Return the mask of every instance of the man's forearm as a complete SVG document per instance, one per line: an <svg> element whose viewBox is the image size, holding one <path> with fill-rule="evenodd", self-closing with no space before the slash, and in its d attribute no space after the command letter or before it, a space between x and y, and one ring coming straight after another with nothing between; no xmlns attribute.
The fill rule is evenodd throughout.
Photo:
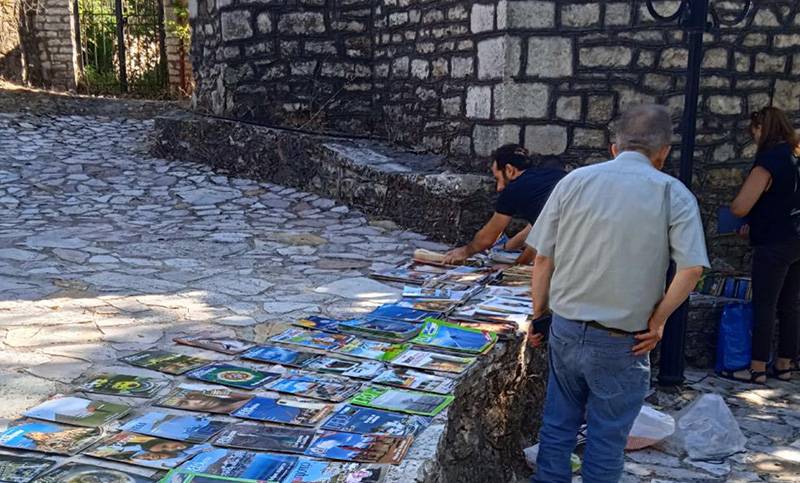
<svg viewBox="0 0 800 483"><path fill-rule="evenodd" d="M532 272L531 293L534 304L534 315L539 316L546 312L549 306L549 295L551 278L554 270L554 264L552 258L541 256L536 256L535 263Z"/></svg>
<svg viewBox="0 0 800 483"><path fill-rule="evenodd" d="M670 284L663 298L656 307L653 313L653 317L657 320L666 322L669 317L687 298L691 292L696 286L703 272L703 268L698 266L682 269L678 271Z"/></svg>

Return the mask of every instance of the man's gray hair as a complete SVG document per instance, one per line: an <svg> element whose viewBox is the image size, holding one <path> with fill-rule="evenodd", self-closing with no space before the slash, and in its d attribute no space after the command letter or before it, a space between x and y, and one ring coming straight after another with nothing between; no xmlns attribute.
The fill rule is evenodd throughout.
<svg viewBox="0 0 800 483"><path fill-rule="evenodd" d="M672 121L668 109L664 106L653 104L642 104L634 107L624 112L617 122L615 128L615 142L619 151L639 151L648 156L654 155L663 147L671 144L673 129Z"/></svg>

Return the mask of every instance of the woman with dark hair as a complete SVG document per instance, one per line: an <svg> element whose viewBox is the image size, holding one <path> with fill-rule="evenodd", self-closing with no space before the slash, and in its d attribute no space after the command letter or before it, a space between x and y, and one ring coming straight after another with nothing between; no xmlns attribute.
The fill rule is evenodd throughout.
<svg viewBox="0 0 800 483"><path fill-rule="evenodd" d="M776 314L779 322L780 340L773 375L782 380L790 380L793 362L798 355L800 316L800 237L792 218L792 211L800 206L798 175L795 164L798 151L798 136L784 112L775 107L765 107L751 115L750 131L757 145L756 158L750 173L731 206L734 216L747 217L748 223L740 233L748 236L753 249L752 264L752 283L754 319L751 368L722 375L738 380L761 384L765 383L772 345Z"/></svg>

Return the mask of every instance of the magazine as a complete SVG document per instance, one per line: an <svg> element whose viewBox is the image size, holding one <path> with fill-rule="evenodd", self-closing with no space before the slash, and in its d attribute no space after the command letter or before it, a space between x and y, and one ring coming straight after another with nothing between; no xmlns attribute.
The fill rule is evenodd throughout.
<svg viewBox="0 0 800 483"><path fill-rule="evenodd" d="M448 394L452 392L456 385L457 381L451 378L425 373L408 368L395 367L385 371L372 380L373 383L398 387L426 392L430 392L440 394Z"/></svg>
<svg viewBox="0 0 800 483"><path fill-rule="evenodd" d="M297 328L291 328L269 339L273 342L296 345L323 350L333 350L343 346L352 340L353 336L342 334L334 334Z"/></svg>
<svg viewBox="0 0 800 483"><path fill-rule="evenodd" d="M409 344L397 344L389 342L376 341L364 339L354 339L352 342L340 348L333 350L333 352L353 357L382 361L390 361L400 353L408 348Z"/></svg>
<svg viewBox="0 0 800 483"><path fill-rule="evenodd" d="M325 356L321 356L308 362L304 367L304 369L322 372L326 372L349 377L370 380L382 372L386 368L382 362L365 360L363 361L354 361Z"/></svg>
<svg viewBox="0 0 800 483"><path fill-rule="evenodd" d="M255 343L241 339L233 338L222 338L210 336L202 336L198 336L177 338L173 339L176 343L222 353L229 355L234 355L239 354L255 346Z"/></svg>
<svg viewBox="0 0 800 483"><path fill-rule="evenodd" d="M483 294L490 297L520 297L531 298L531 290L530 285L517 287L511 286L487 285Z"/></svg>
<svg viewBox="0 0 800 483"><path fill-rule="evenodd" d="M192 371L187 374L189 378L250 390L254 389L278 378L280 374L265 372L243 367L224 364L213 364L208 366Z"/></svg>
<svg viewBox="0 0 800 483"><path fill-rule="evenodd" d="M287 399L283 398L256 397L231 414L236 417L267 422L293 425L314 427L333 410L334 406L330 404L308 401Z"/></svg>
<svg viewBox="0 0 800 483"><path fill-rule="evenodd" d="M158 406L167 407L191 411L221 414L229 414L245 405L253 396L249 394L234 392L226 388L215 388L211 389L188 385L184 385L174 389L166 396L155 403Z"/></svg>
<svg viewBox="0 0 800 483"><path fill-rule="evenodd" d="M378 280L382 280L400 282L421 285L437 276L437 273L411 269L409 264L403 266L370 273L370 277Z"/></svg>
<svg viewBox="0 0 800 483"><path fill-rule="evenodd" d="M181 466L182 469L196 472L207 473L220 476L259 480L269 482L283 482L298 460L297 456L280 455L252 452L241 450L219 449L212 450L199 454Z"/></svg>
<svg viewBox="0 0 800 483"><path fill-rule="evenodd" d="M86 382L81 385L80 390L92 393L149 398L153 396L169 384L167 380L120 374L104 374L90 377Z"/></svg>
<svg viewBox="0 0 800 483"><path fill-rule="evenodd" d="M129 421L121 427L121 430L169 439L199 443L205 442L228 425L224 422L212 420L205 416L185 415L175 415L158 412L148 412Z"/></svg>
<svg viewBox="0 0 800 483"><path fill-rule="evenodd" d="M309 361L318 357L318 354L274 346L256 346L241 356L242 358L256 361L292 367L301 367Z"/></svg>
<svg viewBox="0 0 800 483"><path fill-rule="evenodd" d="M179 468L175 468L168 473L157 483L216 483L225 482L248 483L264 483L264 480L237 478L214 475L207 473L196 472Z"/></svg>
<svg viewBox="0 0 800 483"><path fill-rule="evenodd" d="M352 404L381 409L425 416L435 416L454 401L453 395L441 395L398 389L372 386L365 389L351 399Z"/></svg>
<svg viewBox="0 0 800 483"><path fill-rule="evenodd" d="M147 483L152 481L152 478L112 468L97 466L89 464L77 463L68 463L63 465L35 480L35 483Z"/></svg>
<svg viewBox="0 0 800 483"><path fill-rule="evenodd" d="M307 329L313 330L317 330L325 332L338 333L338 325L342 322L341 320L315 316L308 316L293 323L293 325Z"/></svg>
<svg viewBox="0 0 800 483"><path fill-rule="evenodd" d="M415 287L405 286L403 290L402 297L416 300L435 301L445 301L457 303L463 300L468 295L468 291L458 291L445 288L419 287Z"/></svg>
<svg viewBox="0 0 800 483"><path fill-rule="evenodd" d="M89 456L158 469L166 469L173 468L195 455L210 448L208 445L197 445L185 442L170 440L127 432L120 432L103 441L85 453Z"/></svg>
<svg viewBox="0 0 800 483"><path fill-rule="evenodd" d="M0 454L0 482L15 483L27 483L54 465L56 461L33 457L19 456L7 454Z"/></svg>
<svg viewBox="0 0 800 483"><path fill-rule="evenodd" d="M134 366L145 368L174 375L179 375L189 371L206 365L212 362L211 360L159 350L149 350L125 357L121 358L120 360Z"/></svg>
<svg viewBox="0 0 800 483"><path fill-rule="evenodd" d="M430 317L439 317L444 313L451 311L458 304L447 300L423 300L400 298L395 304L400 307L421 311L426 315L422 319Z"/></svg>
<svg viewBox="0 0 800 483"><path fill-rule="evenodd" d="M384 304L366 315L375 318L380 318L410 322L420 322L429 317L436 316L438 311L426 311L395 304Z"/></svg>
<svg viewBox="0 0 800 483"><path fill-rule="evenodd" d="M23 420L9 427L0 434L0 446L10 448L66 455L75 454L98 440L103 436L103 432L97 428L80 428L47 422L42 422L27 420Z"/></svg>
<svg viewBox="0 0 800 483"><path fill-rule="evenodd" d="M283 483L380 483L386 477L386 465L370 465L354 463L338 463L300 458L297 463Z"/></svg>
<svg viewBox="0 0 800 483"><path fill-rule="evenodd" d="M68 396L49 400L27 411L24 416L48 421L88 427L98 427L124 416L131 410L129 406Z"/></svg>
<svg viewBox="0 0 800 483"><path fill-rule="evenodd" d="M533 315L533 304L531 299L518 297L501 297L495 296L479 303L478 308L485 311L503 313Z"/></svg>
<svg viewBox="0 0 800 483"><path fill-rule="evenodd" d="M365 434L383 434L395 436L415 436L422 432L431 422L431 418L423 416L411 415L351 405L346 405L341 408L322 424L321 429L326 430Z"/></svg>
<svg viewBox="0 0 800 483"><path fill-rule="evenodd" d="M437 353L413 349L409 349L391 361L391 365L421 369L454 373L462 373L477 360L473 357L464 357Z"/></svg>
<svg viewBox="0 0 800 483"><path fill-rule="evenodd" d="M314 429L306 429L243 423L238 423L230 426L216 437L213 444L217 446L246 449L259 451L302 454L308 446L315 434Z"/></svg>
<svg viewBox="0 0 800 483"><path fill-rule="evenodd" d="M350 433L328 431L324 431L319 433L306 450L306 455L319 458L368 463L400 464L413 441L413 437L400 437L383 435Z"/></svg>
<svg viewBox="0 0 800 483"><path fill-rule="evenodd" d="M496 334L460 326L436 319L427 319L420 334L412 340L412 343L448 351L470 354L480 354L485 352L494 345L497 340Z"/></svg>
<svg viewBox="0 0 800 483"><path fill-rule="evenodd" d="M266 388L273 391L335 402L342 402L360 390L360 384L349 379L334 376L317 374L298 371L289 371L270 384Z"/></svg>
<svg viewBox="0 0 800 483"><path fill-rule="evenodd" d="M369 336L386 339L398 342L404 342L414 337L420 332L420 328L419 324L401 321L370 317L362 318L345 321L339 325L340 331L357 335Z"/></svg>

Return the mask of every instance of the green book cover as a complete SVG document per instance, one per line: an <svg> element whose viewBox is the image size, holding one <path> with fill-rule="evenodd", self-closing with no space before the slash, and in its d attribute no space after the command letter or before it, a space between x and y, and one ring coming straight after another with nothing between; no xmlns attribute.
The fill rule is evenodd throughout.
<svg viewBox="0 0 800 483"><path fill-rule="evenodd" d="M221 476L204 473L195 472L180 468L171 471L160 480L159 483L188 483L193 482L197 483L216 482L229 482L252 483L263 483L263 480L259 480L239 478Z"/></svg>
<svg viewBox="0 0 800 483"><path fill-rule="evenodd" d="M443 350L469 354L480 354L485 352L497 342L497 333L464 327L434 318L427 318L419 335L410 342L414 344L438 348Z"/></svg>
<svg viewBox="0 0 800 483"><path fill-rule="evenodd" d="M435 416L452 403L455 397L451 395L444 395L390 388L372 386L364 389L353 397L350 401L353 404L368 407L425 416Z"/></svg>

